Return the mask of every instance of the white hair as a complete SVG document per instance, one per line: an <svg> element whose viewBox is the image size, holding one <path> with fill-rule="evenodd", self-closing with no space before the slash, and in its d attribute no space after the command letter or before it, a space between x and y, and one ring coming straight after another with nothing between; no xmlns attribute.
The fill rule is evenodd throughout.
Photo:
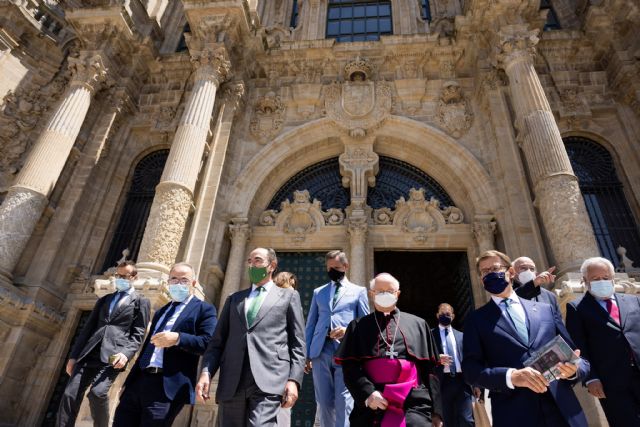
<svg viewBox="0 0 640 427"><path fill-rule="evenodd" d="M374 289L376 280L378 279L382 279L391 283L394 290L399 290L400 284L398 280L395 277L388 273L381 273L377 275L369 282L369 287L372 291Z"/></svg>
<svg viewBox="0 0 640 427"><path fill-rule="evenodd" d="M611 274L615 274L615 270L613 265L608 259L601 257L593 257L587 259L583 262L581 266L580 271L583 277L587 277L588 270L592 267L598 265L602 266L603 265L607 267L611 273Z"/></svg>
<svg viewBox="0 0 640 427"><path fill-rule="evenodd" d="M524 256L520 256L522 257L519 257L514 260L513 261L511 265L512 267L516 268L516 265L527 261L531 261L532 265L533 263L535 268L535 264L531 258Z"/></svg>

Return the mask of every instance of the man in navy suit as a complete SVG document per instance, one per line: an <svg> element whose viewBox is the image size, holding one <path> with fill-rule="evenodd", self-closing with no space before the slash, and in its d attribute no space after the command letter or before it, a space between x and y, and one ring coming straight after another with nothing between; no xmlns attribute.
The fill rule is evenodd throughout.
<svg viewBox="0 0 640 427"><path fill-rule="evenodd" d="M590 394L599 398L609 424L613 427L625 427L640 426L640 372L638 365L640 358L640 298L636 295L614 293L614 268L609 260L597 257L588 259L582 264L581 271L587 292L584 297L567 305L567 328L577 344L583 351L583 356L591 362L591 372L584 382Z"/></svg>
<svg viewBox="0 0 640 427"><path fill-rule="evenodd" d="M512 288L511 281L514 274L510 259L503 253L491 250L483 253L478 259L476 265L485 289L491 297L487 304L476 310L468 316L465 326L462 369L468 383L487 388L490 392L494 427L543 427L558 427L562 426L587 427L587 420L571 387L576 381L586 378L589 372L589 363L581 358L577 364L559 363L560 379L549 383L541 373L530 367L524 367L523 362L559 334L570 346L573 343L559 317L554 314L550 305L519 298Z"/></svg>
<svg viewBox="0 0 640 427"><path fill-rule="evenodd" d="M547 303L552 306L554 313L561 317L561 311L555 294L544 287L553 285L556 276L553 273L556 267L552 267L538 274L536 266L532 259L523 256L515 259L512 264L515 272L515 276L512 282L513 288L519 297L534 301Z"/></svg>
<svg viewBox="0 0 640 427"><path fill-rule="evenodd" d="M168 287L172 302L159 309L154 315L148 335L137 360L124 384L124 390L114 417L113 427L130 426L170 426L184 405L195 403L195 384L199 358L204 352L213 335L216 324L216 311L213 306L200 300L192 294L197 283L193 268L185 263L176 263L169 272Z"/></svg>
<svg viewBox="0 0 640 427"><path fill-rule="evenodd" d="M307 374L313 368L314 389L320 415L320 426L325 427L342 427L349 426L349 416L353 407L353 399L345 385L341 366L335 363L334 356L349 324L352 320L360 318L370 313L366 288L352 283L344 276L348 268L348 260L344 251L334 250L327 253L325 257L327 273L330 280L327 284L314 289L306 326L307 361L305 370Z"/></svg>
<svg viewBox="0 0 640 427"><path fill-rule="evenodd" d="M443 303L438 306L437 316L438 322L438 327L431 330L439 353L441 366L435 371L440 380L442 400L444 425L449 427L474 426L472 406L473 391L471 386L466 383L462 374L462 363L463 333L450 325L455 317L453 306Z"/></svg>

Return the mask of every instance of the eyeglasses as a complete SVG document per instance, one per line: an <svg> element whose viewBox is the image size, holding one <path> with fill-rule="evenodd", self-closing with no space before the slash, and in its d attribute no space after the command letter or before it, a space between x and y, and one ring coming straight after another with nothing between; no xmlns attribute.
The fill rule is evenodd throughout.
<svg viewBox="0 0 640 427"><path fill-rule="evenodd" d="M192 279L188 278L171 278L168 280L168 284L175 285L175 284L186 285L190 285L192 281Z"/></svg>
<svg viewBox="0 0 640 427"><path fill-rule="evenodd" d="M119 274L116 274L114 275L116 279L129 279L134 276L130 274L123 275Z"/></svg>
<svg viewBox="0 0 640 427"><path fill-rule="evenodd" d="M481 277L483 277L487 275L487 274L501 272L505 271L509 268L503 265L494 265L494 266L480 270Z"/></svg>

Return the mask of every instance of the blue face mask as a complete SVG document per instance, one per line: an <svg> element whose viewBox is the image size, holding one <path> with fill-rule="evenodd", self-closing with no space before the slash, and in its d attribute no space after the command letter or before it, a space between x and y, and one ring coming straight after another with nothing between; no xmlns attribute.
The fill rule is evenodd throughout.
<svg viewBox="0 0 640 427"><path fill-rule="evenodd" d="M131 284L129 280L120 278L115 279L115 284L117 291L126 291L130 288Z"/></svg>
<svg viewBox="0 0 640 427"><path fill-rule="evenodd" d="M482 278L483 284L486 291L492 294L497 295L502 293L506 289L510 282L506 278L506 272L491 272Z"/></svg>
<svg viewBox="0 0 640 427"><path fill-rule="evenodd" d="M613 294L615 289L614 284L612 280L599 280L595 281L590 281L590 293L595 297L599 299L609 299Z"/></svg>
<svg viewBox="0 0 640 427"><path fill-rule="evenodd" d="M183 302L189 295L189 285L174 284L170 284L168 287L169 293L173 301L179 302Z"/></svg>

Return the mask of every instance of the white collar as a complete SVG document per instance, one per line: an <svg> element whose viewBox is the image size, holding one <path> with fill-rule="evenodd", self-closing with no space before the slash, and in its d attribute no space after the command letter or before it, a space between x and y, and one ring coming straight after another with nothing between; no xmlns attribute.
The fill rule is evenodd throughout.
<svg viewBox="0 0 640 427"><path fill-rule="evenodd" d="M270 281L266 283L263 285L262 286L268 293L274 285L274 282L270 280ZM252 283L252 288L251 292L254 292L258 287L257 285L253 284Z"/></svg>
<svg viewBox="0 0 640 427"><path fill-rule="evenodd" d="M450 325L446 327L441 325L442 324L438 324L439 329L442 331L449 329L451 332L452 330L452 329Z"/></svg>
<svg viewBox="0 0 640 427"><path fill-rule="evenodd" d="M507 298L514 302L514 303L521 304L520 300L518 296L515 291L512 290L511 294L507 297L506 298ZM502 302L505 298L492 295L491 294L491 298L494 302L494 303L500 307Z"/></svg>

